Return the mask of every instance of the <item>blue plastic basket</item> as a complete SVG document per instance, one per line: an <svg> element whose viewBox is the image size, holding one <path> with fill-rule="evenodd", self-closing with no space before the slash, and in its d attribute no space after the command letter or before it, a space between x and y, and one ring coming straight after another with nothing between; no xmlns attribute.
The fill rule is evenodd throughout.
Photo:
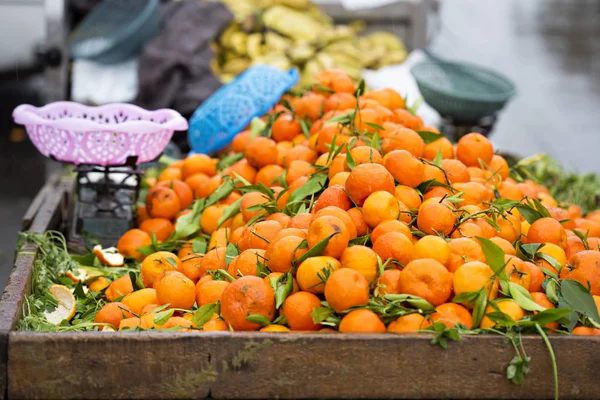
<svg viewBox="0 0 600 400"><path fill-rule="evenodd" d="M135 56L145 44L157 35L159 31L161 18L159 0L104 0L94 8L76 29L71 42L71 54L76 59L87 59L106 64L111 64L121 62Z"/></svg>
<svg viewBox="0 0 600 400"><path fill-rule="evenodd" d="M298 82L299 74L295 68L286 72L267 65L257 65L249 68L228 84L223 86L206 100L194 113L189 121L188 138L191 147L194 152L208 154L219 150L230 144L236 134L242 131L251 121L255 117L264 115L277 104L281 96Z"/></svg>

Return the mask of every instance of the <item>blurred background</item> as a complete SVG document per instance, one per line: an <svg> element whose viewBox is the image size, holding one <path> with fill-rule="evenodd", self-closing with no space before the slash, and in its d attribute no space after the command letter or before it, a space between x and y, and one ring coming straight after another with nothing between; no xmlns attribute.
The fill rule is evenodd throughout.
<svg viewBox="0 0 600 400"><path fill-rule="evenodd" d="M426 57L421 49L427 49L443 59L471 62L494 70L515 82L517 94L502 111L489 120L468 122L488 134L496 147L517 157L546 152L570 171L600 173L596 155L600 140L597 130L600 120L600 0L320 0L224 1L225 7L196 0L142 2L132 0L112 1L113 12L104 15L105 26L79 26L101 0L0 0L0 189L0 284L2 288L12 267L13 254L22 215L49 175L61 167L39 154L23 129L12 122L12 110L21 103L40 105L59 100L73 100L85 103L134 102L147 108L174 107L187 118L208 95L250 65L261 62L285 68L299 67L302 80L310 82L311 73L329 67L344 67L359 80L362 75L370 87L390 86L409 96L409 102L417 101L416 85L408 69ZM138 48L120 50L134 52L132 57L96 60L106 43L88 40L102 28L103 35L123 31L127 25L141 36ZM419 112L425 121L451 133L458 123L436 112L425 104ZM133 12L139 16L148 4L157 7L139 27L128 24L122 15ZM172 152L188 152L185 134L175 137ZM314 32L321 32L328 45L304 46ZM307 40L296 40L292 49L288 36L299 36ZM380 32L392 33L400 40L396 42ZM286 34L266 36L265 31ZM263 19L256 19L257 7Z"/></svg>

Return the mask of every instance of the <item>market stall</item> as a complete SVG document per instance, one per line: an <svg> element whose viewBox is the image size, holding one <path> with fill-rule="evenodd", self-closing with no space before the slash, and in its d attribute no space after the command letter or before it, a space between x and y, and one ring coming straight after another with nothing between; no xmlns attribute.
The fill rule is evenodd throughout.
<svg viewBox="0 0 600 400"><path fill-rule="evenodd" d="M512 82L496 72L473 65L442 60L427 52L414 54L404 71L413 81L382 87L388 81L359 67L357 76L335 56L367 39L348 26L334 25L307 2L297 2L296 11L269 6L247 26L247 9L230 8L237 21L226 23L216 42L212 70L222 81L187 119L180 110L143 108L129 104L87 105L69 102L17 107L13 116L43 155L66 165L43 188L23 218L23 229L13 271L0 304L0 393L8 398L564 398L596 398L598 391L595 369L600 348L600 279L600 217L597 196L583 180L598 178L562 174L547 157L539 155L520 160L504 157L478 129L485 118L497 118L516 91ZM177 159L163 154L176 131L185 132L193 153ZM451 136L426 120L432 111L450 119L458 134ZM295 60L290 50L304 47L311 56ZM315 23L301 33L292 21ZM389 36L378 34L375 44L388 43ZM391 65L387 77L402 68ZM182 82L169 80L172 89Z"/></svg>

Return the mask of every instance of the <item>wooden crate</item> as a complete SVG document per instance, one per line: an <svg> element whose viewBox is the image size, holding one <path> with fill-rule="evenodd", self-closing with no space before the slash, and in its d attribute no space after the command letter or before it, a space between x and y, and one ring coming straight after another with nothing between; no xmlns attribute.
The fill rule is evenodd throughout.
<svg viewBox="0 0 600 400"><path fill-rule="evenodd" d="M497 336L481 336L465 337L462 342L450 342L446 350L430 344L431 338L424 335L387 335L230 333L226 332L204 333L151 332L109 333L40 333L13 331L14 326L20 315L22 298L29 290L34 248L27 248L19 255L0 305L0 393L7 398L59 398L63 399L116 398L294 398L487 398L542 399L553 398L553 382L550 356L541 338L532 335L523 339L524 348L533 359L524 385L514 385L505 378L505 369L514 355L513 346ZM558 363L561 398L599 398L600 338L555 336L551 340ZM50 186L28 224L34 230L55 229L73 182L59 181Z"/></svg>

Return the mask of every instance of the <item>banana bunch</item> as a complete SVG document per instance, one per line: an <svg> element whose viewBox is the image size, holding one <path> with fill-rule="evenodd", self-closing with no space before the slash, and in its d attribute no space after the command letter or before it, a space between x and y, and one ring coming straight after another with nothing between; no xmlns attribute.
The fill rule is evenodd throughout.
<svg viewBox="0 0 600 400"><path fill-rule="evenodd" d="M353 80L360 81L362 68L380 68L384 66L403 62L407 55L404 45L395 35L384 32L376 32L362 37L358 35L364 28L364 24L358 22L347 25L334 25L331 19L309 0L221 0L232 12L236 18L212 45L216 55L211 64L214 73L224 82L228 82L251 65L266 64L285 70L295 66L300 72L299 90L308 87L312 84L314 75L323 70L334 68L343 69Z"/></svg>
<svg viewBox="0 0 600 400"><path fill-rule="evenodd" d="M376 32L358 39L358 46L363 57L363 67L371 69L378 69L388 65L403 63L407 57L407 51L403 43L393 34L386 32Z"/></svg>

